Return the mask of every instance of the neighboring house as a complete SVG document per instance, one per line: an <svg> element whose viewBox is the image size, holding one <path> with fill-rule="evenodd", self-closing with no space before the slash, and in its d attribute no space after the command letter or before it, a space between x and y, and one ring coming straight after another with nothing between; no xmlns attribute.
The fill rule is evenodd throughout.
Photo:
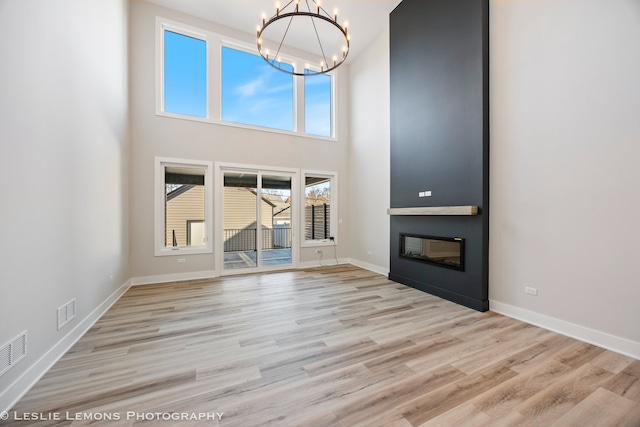
<svg viewBox="0 0 640 427"><path fill-rule="evenodd" d="M204 223L204 185L182 185L167 194L166 199L165 225L166 235L165 246L197 246L204 245L206 237ZM175 243L173 237L175 232Z"/></svg>
<svg viewBox="0 0 640 427"><path fill-rule="evenodd" d="M256 199L257 195L255 190L241 187L225 187L224 190L224 252L237 251L255 250L256 246L256 234L257 230L256 213ZM265 197L262 197L261 210L261 224L263 243L263 249L271 248L273 245L273 218L275 205Z"/></svg>
<svg viewBox="0 0 640 427"><path fill-rule="evenodd" d="M276 225L291 225L291 201L290 197L285 200L282 199L282 196L278 195L264 195L263 199L267 200L274 205L273 224Z"/></svg>
<svg viewBox="0 0 640 427"><path fill-rule="evenodd" d="M254 190L240 187L224 187L224 230L235 229L239 229L256 228L256 193ZM263 228L273 228L273 209L276 206L263 196L261 206L261 223Z"/></svg>

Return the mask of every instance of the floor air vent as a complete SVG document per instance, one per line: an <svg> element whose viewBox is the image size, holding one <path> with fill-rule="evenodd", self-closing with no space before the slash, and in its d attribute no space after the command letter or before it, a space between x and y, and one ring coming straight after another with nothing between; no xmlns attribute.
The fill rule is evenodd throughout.
<svg viewBox="0 0 640 427"><path fill-rule="evenodd" d="M26 356L27 350L26 331L25 331L14 339L0 347L0 376L6 372L23 358Z"/></svg>

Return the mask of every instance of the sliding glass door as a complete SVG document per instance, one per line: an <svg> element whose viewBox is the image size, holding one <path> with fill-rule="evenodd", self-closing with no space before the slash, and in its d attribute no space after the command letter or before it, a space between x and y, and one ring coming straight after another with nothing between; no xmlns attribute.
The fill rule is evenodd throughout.
<svg viewBox="0 0 640 427"><path fill-rule="evenodd" d="M223 255L223 273L231 273L290 267L293 263L292 248L293 237L292 188L293 178L292 174L259 170L253 171L226 169L222 171L223 185L222 191L223 221L222 239Z"/></svg>

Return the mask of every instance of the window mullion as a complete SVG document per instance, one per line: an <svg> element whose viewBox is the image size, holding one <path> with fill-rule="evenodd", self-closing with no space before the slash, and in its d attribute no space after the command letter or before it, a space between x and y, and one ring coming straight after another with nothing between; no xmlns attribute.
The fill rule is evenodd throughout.
<svg viewBox="0 0 640 427"><path fill-rule="evenodd" d="M304 77L298 76L294 77L295 84L294 87L294 98L295 96L294 105L295 129L297 133L305 133L305 106L304 95L305 97L304 88Z"/></svg>
<svg viewBox="0 0 640 427"><path fill-rule="evenodd" d="M220 39L211 37L208 49L208 65L210 66L208 74L208 90L209 98L208 102L209 110L209 118L217 122L221 120L222 88L221 69L222 43Z"/></svg>

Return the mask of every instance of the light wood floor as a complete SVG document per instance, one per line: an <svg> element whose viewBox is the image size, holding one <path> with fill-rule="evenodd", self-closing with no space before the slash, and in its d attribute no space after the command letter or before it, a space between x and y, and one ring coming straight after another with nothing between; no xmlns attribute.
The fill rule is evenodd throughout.
<svg viewBox="0 0 640 427"><path fill-rule="evenodd" d="M60 414L61 421L8 421L7 426L92 425L323 426L634 426L640 426L640 361L598 348L494 313L480 313L387 280L382 276L351 266L341 266L131 288L12 410L20 413ZM223 413L221 420L162 421L162 417L179 416L215 417L215 413ZM77 415L93 417L120 417L120 421L84 422ZM140 415L153 421L136 421Z"/></svg>

